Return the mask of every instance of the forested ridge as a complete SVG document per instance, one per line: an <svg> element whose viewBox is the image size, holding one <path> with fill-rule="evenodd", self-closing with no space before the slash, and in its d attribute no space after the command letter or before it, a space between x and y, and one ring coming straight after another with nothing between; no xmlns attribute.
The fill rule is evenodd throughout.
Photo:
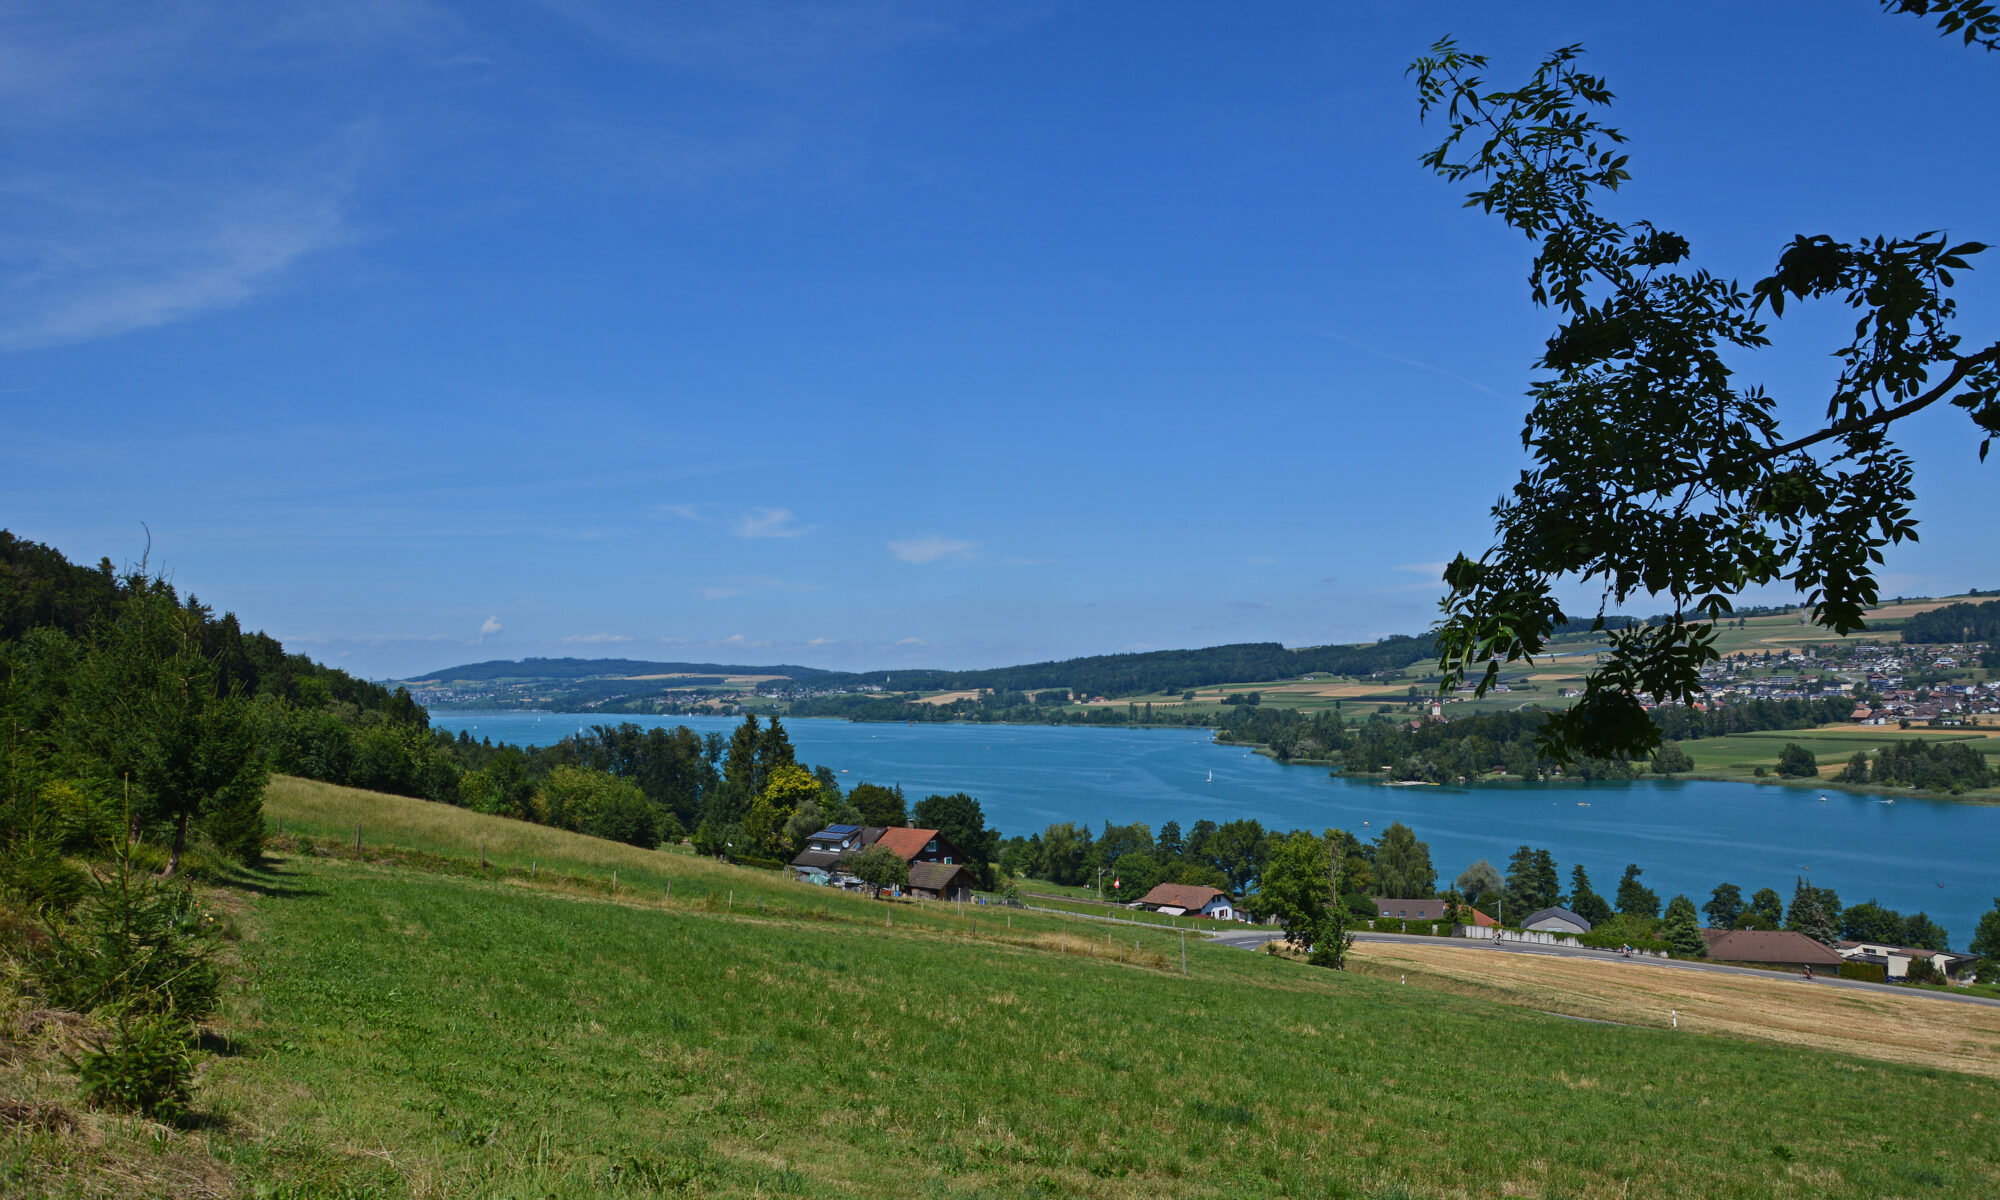
<svg viewBox="0 0 2000 1200"><path fill-rule="evenodd" d="M504 680L577 680L658 675L780 675L795 679L809 679L832 674L821 669L791 665L748 666L707 663L661 662L625 659L595 659L530 657L519 660L491 660L438 669L406 682L486 682Z"/></svg>
<svg viewBox="0 0 2000 1200"><path fill-rule="evenodd" d="M929 670L895 670L821 675L810 681L812 691L874 687L900 691L947 691L986 689L1021 692L1060 688L1086 695L1114 698L1224 684L1257 682L1315 673L1362 676L1400 669L1433 656L1435 645L1429 636L1393 636L1376 643L1288 649L1280 643L1242 643L1204 648L1093 656L999 668L959 671ZM774 681L759 690L781 695L798 687Z"/></svg>
<svg viewBox="0 0 2000 1200"><path fill-rule="evenodd" d="M548 746L527 748L433 730L427 712L401 687L391 690L285 650L278 641L212 609L141 567L119 571L106 559L93 569L72 564L57 550L0 531L0 715L7 723L4 807L0 807L0 887L38 902L76 896L83 883L63 857L96 849L120 827L179 862L184 850L205 867L226 858L256 861L264 837L261 790L271 772L457 805L650 847L692 833L700 847L735 847L735 857L789 857L821 818L856 814L899 825L908 817L901 794L865 783L843 794L833 770L798 764L782 724L748 719L729 738L688 730L600 724ZM952 798L929 798L951 816L969 848L985 836Z"/></svg>
<svg viewBox="0 0 2000 1200"><path fill-rule="evenodd" d="M1902 622L1901 632L1904 642L1928 644L1954 644L1967 641L1993 643L2000 642L2000 600L1980 603L1955 603L1909 617Z"/></svg>

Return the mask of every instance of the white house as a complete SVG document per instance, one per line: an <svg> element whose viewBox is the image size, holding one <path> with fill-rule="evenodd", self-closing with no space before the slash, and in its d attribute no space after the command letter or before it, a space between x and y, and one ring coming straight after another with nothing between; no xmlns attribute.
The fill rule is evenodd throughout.
<svg viewBox="0 0 2000 1200"><path fill-rule="evenodd" d="M1572 934L1583 934L1591 931L1592 923L1574 912L1560 907L1548 907L1531 914L1522 921L1521 928L1527 930Z"/></svg>
<svg viewBox="0 0 2000 1200"><path fill-rule="evenodd" d="M1894 980L1906 978L1912 962L1927 958L1942 976L1953 977L1962 974L1977 962L1976 957L1920 948L1899 947L1881 943L1842 941L1834 946L1834 951L1847 961L1876 963L1885 966L1887 978Z"/></svg>
<svg viewBox="0 0 2000 1200"><path fill-rule="evenodd" d="M1221 920L1238 920L1232 901L1226 894L1213 887L1167 883L1158 885L1137 902L1138 906L1172 916L1192 915Z"/></svg>

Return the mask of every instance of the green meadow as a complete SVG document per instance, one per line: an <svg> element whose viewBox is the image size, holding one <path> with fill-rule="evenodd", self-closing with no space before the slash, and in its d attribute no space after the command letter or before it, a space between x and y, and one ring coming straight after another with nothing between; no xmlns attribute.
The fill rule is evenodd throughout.
<svg viewBox="0 0 2000 1200"><path fill-rule="evenodd" d="M937 904L873 902L679 854L644 851L415 801L279 780L269 803L287 831L270 866L222 885L216 899L231 915L234 984L199 1084L204 1112L194 1128L176 1131L96 1116L88 1152L63 1149L71 1135L10 1127L0 1145L8 1194L491 1197L706 1196L1114 1197L1765 1196L1991 1194L2000 1189L2000 1083L1973 1076L1659 1029L1594 1024L1199 943L1182 975L1178 935L988 908L964 915Z"/></svg>
<svg viewBox="0 0 2000 1200"><path fill-rule="evenodd" d="M1695 774L1706 778L1788 784L1793 786L1832 788L1832 777L1856 751L1874 752L1897 741L1967 742L1987 757L1992 765L2000 766L2000 739L1960 730L1905 730L1886 726L1865 728L1839 727L1812 730L1764 731L1687 741L1681 745L1695 763ZM1787 743L1796 743L1813 751L1821 773L1818 779L1782 780L1775 775L1779 754ZM2000 802L2000 787L1965 792L1951 799L1972 802ZM1755 772L1760 766L1767 773L1760 778Z"/></svg>

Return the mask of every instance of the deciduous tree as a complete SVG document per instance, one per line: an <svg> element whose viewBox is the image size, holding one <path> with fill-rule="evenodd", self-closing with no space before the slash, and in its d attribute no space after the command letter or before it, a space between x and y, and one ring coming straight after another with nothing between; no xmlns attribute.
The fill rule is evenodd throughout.
<svg viewBox="0 0 2000 1200"><path fill-rule="evenodd" d="M2000 960L2000 897L1994 897L1994 907L1980 918L1969 947L1971 953L1987 960Z"/></svg>
<svg viewBox="0 0 2000 1200"><path fill-rule="evenodd" d="M1702 908L1711 929L1733 929L1746 907L1739 886L1726 882L1718 885L1713 891L1711 898Z"/></svg>
<svg viewBox="0 0 2000 1200"><path fill-rule="evenodd" d="M1353 942L1347 927L1348 912L1335 896L1335 867L1327 837L1317 837L1305 831L1296 831L1272 840L1253 906L1259 916L1275 918L1285 928L1287 941L1307 954L1311 962L1336 969L1344 968L1346 952Z"/></svg>
<svg viewBox="0 0 2000 1200"><path fill-rule="evenodd" d="M1782 898L1775 890L1767 887L1760 889L1752 895L1750 906L1750 911L1755 913L1765 924L1764 928L1775 929L1782 927L1784 915Z"/></svg>
<svg viewBox="0 0 2000 1200"><path fill-rule="evenodd" d="M907 886L909 879L908 862L886 846L875 845L847 859L843 868L870 886L873 894L878 897L883 889L892 886Z"/></svg>
<svg viewBox="0 0 2000 1200"><path fill-rule="evenodd" d="M981 887L990 888L993 884L993 862L998 856L998 832L987 827L980 801L966 793L959 792L948 795L932 795L918 802L915 808L915 819L921 827L937 829L963 856L961 861L978 879Z"/></svg>
<svg viewBox="0 0 2000 1200"><path fill-rule="evenodd" d="M1913 461L1890 440L1891 428L1940 403L1966 412L1982 458L2000 425L2000 341L1962 335L1951 288L1985 246L1929 231L1847 242L1802 234L1780 249L1772 274L1746 288L1695 265L1689 239L1647 221L1612 217L1605 204L1630 177L1624 135L1601 119L1613 96L1606 81L1581 69L1581 46L1556 49L1520 88L1497 88L1484 78L1487 60L1445 39L1413 64L1422 116L1444 115L1446 136L1423 161L1449 182L1475 181L1468 202L1530 238L1535 250L1529 281L1532 303L1556 309L1559 323L1538 360L1522 440L1533 462L1494 509L1496 542L1476 559L1461 554L1446 567L1445 619L1437 634L1445 693L1475 673L1482 694L1504 663L1543 653L1553 632L1571 620L1555 593L1564 580L1600 585L1598 628L1606 605L1651 593L1673 606L1661 622L1607 631L1610 648L1586 679L1581 700L1543 725L1541 747L1551 758L1648 754L1661 739L1640 698L1688 703L1701 692L1700 667L1716 658L1715 626L1743 590L1783 582L1807 594L1812 622L1841 636L1864 629L1885 547L1915 538ZM1831 349L1838 365L1821 421L1805 432L1781 431L1773 396L1737 377L1796 301L1843 305L1854 319L1852 337ZM1992 5L1968 0L1884 0L1889 10L1936 17L1942 28L1993 49Z"/></svg>
<svg viewBox="0 0 2000 1200"><path fill-rule="evenodd" d="M1410 826L1395 821L1379 836L1375 849L1374 869L1380 894L1385 898L1420 899L1433 897L1436 887L1436 873L1427 843L1418 840Z"/></svg>

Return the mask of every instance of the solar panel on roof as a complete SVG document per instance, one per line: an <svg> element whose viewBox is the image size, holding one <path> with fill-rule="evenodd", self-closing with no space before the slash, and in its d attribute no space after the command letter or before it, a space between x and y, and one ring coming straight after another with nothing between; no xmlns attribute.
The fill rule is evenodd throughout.
<svg viewBox="0 0 2000 1200"><path fill-rule="evenodd" d="M844 834L858 832L862 828L859 826L841 824L837 824L826 827L828 832L840 833Z"/></svg>

